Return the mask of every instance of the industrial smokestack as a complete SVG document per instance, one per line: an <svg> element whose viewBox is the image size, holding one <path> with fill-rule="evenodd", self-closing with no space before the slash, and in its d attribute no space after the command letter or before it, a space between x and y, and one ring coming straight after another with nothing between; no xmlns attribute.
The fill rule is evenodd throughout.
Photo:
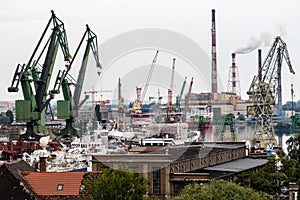
<svg viewBox="0 0 300 200"><path fill-rule="evenodd" d="M217 84L217 67L216 50L216 36L215 19L215 11L216 10L212 9L212 26L211 30L212 40L212 86L211 90L213 98L213 101L215 98L215 94L217 94L217 89L218 91Z"/></svg>
<svg viewBox="0 0 300 200"><path fill-rule="evenodd" d="M262 66L261 53L261 49L258 49L258 78L260 82L262 79Z"/></svg>
<svg viewBox="0 0 300 200"><path fill-rule="evenodd" d="M236 73L237 75L236 65L235 58L236 54L234 53L232 53L232 75L231 73L232 77L232 93L236 94Z"/></svg>

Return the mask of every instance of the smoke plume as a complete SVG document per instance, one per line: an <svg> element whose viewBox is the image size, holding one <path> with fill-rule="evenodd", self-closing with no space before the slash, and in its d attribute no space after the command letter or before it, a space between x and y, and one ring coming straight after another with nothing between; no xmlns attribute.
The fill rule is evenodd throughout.
<svg viewBox="0 0 300 200"><path fill-rule="evenodd" d="M271 45L272 37L269 33L265 32L262 32L259 38L251 37L246 46L241 48L236 49L235 52L237 54L244 54L249 53L258 48L262 46L269 46Z"/></svg>

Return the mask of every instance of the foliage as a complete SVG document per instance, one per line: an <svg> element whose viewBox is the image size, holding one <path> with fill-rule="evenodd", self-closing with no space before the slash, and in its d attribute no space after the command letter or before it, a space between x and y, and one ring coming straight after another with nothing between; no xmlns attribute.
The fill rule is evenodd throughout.
<svg viewBox="0 0 300 200"><path fill-rule="evenodd" d="M14 116L12 111L11 110L7 110L6 115L9 119L9 124L13 123L14 120Z"/></svg>
<svg viewBox="0 0 300 200"><path fill-rule="evenodd" d="M208 186L204 186L197 184L192 184L185 187L179 196L172 199L173 200L202 200L200 199L207 200L211 199L222 200L227 200L244 199L246 200L251 199L256 200L271 199L267 195L263 193L259 193L247 188L243 187L231 182L227 182L223 180L213 180Z"/></svg>
<svg viewBox="0 0 300 200"><path fill-rule="evenodd" d="M293 159L297 160L300 164L300 134L299 132L296 136L292 136L286 141L288 153L288 156L291 158L289 159Z"/></svg>
<svg viewBox="0 0 300 200"><path fill-rule="evenodd" d="M276 167L276 163L277 161L274 156L270 156L269 158L268 156L268 161L266 164L263 168L263 169L255 173L247 172L249 173L243 173L237 177L236 183L237 183L242 186L246 187L250 187L256 191L259 191L267 193L273 195L278 194L281 192L281 188L282 186L287 184L288 176L284 173L278 172Z"/></svg>
<svg viewBox="0 0 300 200"><path fill-rule="evenodd" d="M300 182L300 149L299 151L300 143L300 134L297 135L289 138L286 143L287 143L288 156L282 151L277 152L278 157L276 160L274 156L270 156L264 168L258 172L254 173L243 173L238 176L236 183L240 184L241 186L250 187L257 191L262 191L272 195L279 195L283 186L287 187L290 182ZM276 164L280 161L282 165L281 169L277 169Z"/></svg>
<svg viewBox="0 0 300 200"><path fill-rule="evenodd" d="M102 173L99 177L95 177L91 174L83 180L83 184L85 187L86 192L82 195L82 199L88 199L105 200L109 199L120 200L136 200L143 199L143 195L147 192L148 183L144 177L136 173L130 173L127 168L123 168L116 170L111 168L103 169Z"/></svg>
<svg viewBox="0 0 300 200"><path fill-rule="evenodd" d="M6 113L0 113L0 124L11 124L10 120L11 122L11 120L9 116L8 117Z"/></svg>

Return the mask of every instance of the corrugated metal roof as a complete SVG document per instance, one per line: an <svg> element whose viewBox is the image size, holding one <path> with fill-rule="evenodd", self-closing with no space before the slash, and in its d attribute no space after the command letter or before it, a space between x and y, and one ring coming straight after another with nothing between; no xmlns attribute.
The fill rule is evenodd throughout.
<svg viewBox="0 0 300 200"><path fill-rule="evenodd" d="M75 196L79 195L79 192L84 173L85 172L29 172L27 173L23 173L25 179L30 186L38 196L49 196L58 195L71 196ZM62 191L58 191L58 185L63 185Z"/></svg>
<svg viewBox="0 0 300 200"><path fill-rule="evenodd" d="M210 167L204 168L204 170L219 171L234 172L238 172L253 168L261 166L266 164L267 163L267 159L257 159L247 158L243 158L241 159L240 159L225 163L217 165Z"/></svg>

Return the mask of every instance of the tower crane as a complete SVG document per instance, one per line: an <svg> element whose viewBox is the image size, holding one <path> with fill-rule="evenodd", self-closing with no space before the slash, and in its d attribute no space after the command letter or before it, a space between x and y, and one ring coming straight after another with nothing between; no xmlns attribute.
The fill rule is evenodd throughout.
<svg viewBox="0 0 300 200"><path fill-rule="evenodd" d="M80 97L81 93L87 66L89 53L91 49L92 50L96 63L97 73L100 77L100 75L102 68L99 61L98 48L97 37L95 33L91 31L88 25L86 25L86 30L77 48L72 61L69 68L63 71L59 71L55 84L54 88L50 93L56 94L60 92L59 89L61 85L63 93L64 99L57 101L57 110L58 108L57 114L59 119L66 119L66 124L65 128L61 130L61 137L72 136L77 136L77 131L75 128L75 117L77 117L79 109L83 103L87 99L87 95L83 102L80 102ZM87 38L87 42L80 69L76 82L68 73L72 66L85 38ZM74 95L73 97L71 92L70 85L75 85Z"/></svg>
<svg viewBox="0 0 300 200"><path fill-rule="evenodd" d="M253 145L259 145L263 147L271 147L277 144L275 137L274 130L271 117L274 111L274 107L281 83L277 80L281 80L281 70L283 59L284 58L289 68L290 74L295 74L291 64L286 44L278 35L273 43L271 48L268 53L261 68L259 69L258 76L254 76L253 80L247 93L251 97L253 101L252 105L247 107L248 113L254 113L256 120L256 127L253 140ZM280 100L280 96L278 100Z"/></svg>
<svg viewBox="0 0 300 200"><path fill-rule="evenodd" d="M64 23L57 18L53 11L51 11L52 15L45 28L40 39L31 56L27 64L19 65L17 67L11 85L8 89L9 92L18 92L18 87L21 82L24 100L16 100L16 122L26 122L26 133L21 136L25 139L32 138L38 139L41 135L47 134L51 131L46 128L45 121L45 111L46 107L55 96L49 93L48 94L48 89L59 46L61 47L67 67L70 65L71 60L66 33L64 26ZM47 30L52 30L49 39L45 41L46 34L50 31ZM39 63L42 58L44 58L44 62L41 66ZM54 27L50 27L51 23ZM44 43L44 47L40 46ZM41 53L37 55L39 51Z"/></svg>
<svg viewBox="0 0 300 200"><path fill-rule="evenodd" d="M139 87L136 88L137 93L137 97L133 105L133 108L137 114L142 113L141 108L142 110L142 104L147 92L150 82L156 63L159 51L160 50L157 50L151 66L148 75L145 85L145 87L143 91L143 94L141 94L141 88Z"/></svg>

